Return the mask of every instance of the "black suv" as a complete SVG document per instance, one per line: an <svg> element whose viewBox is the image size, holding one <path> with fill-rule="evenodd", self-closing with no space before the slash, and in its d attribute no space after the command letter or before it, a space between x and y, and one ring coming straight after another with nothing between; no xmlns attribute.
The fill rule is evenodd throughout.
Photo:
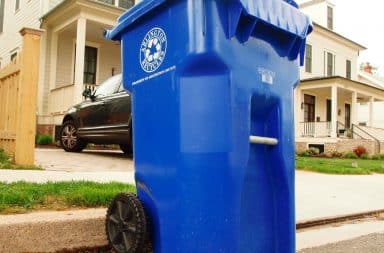
<svg viewBox="0 0 384 253"><path fill-rule="evenodd" d="M122 80L121 74L112 77L108 79L100 85L96 91L85 90L83 94L88 99L83 102L74 106L69 109L64 117L62 126L60 132L60 142L65 151L72 152L80 152L85 148L88 143L103 144L119 144L122 151L127 154L132 154L131 105L131 95L123 89Z"/></svg>

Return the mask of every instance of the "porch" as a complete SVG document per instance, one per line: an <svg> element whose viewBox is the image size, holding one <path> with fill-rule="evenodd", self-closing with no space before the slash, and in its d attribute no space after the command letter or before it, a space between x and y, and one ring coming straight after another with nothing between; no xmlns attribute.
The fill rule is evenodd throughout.
<svg viewBox="0 0 384 253"><path fill-rule="evenodd" d="M352 128L359 125L357 116L359 104L368 104L368 126L372 127L373 112L373 106L375 102L384 101L384 90L380 88L341 77L329 77L325 78L309 79L302 81L295 91L296 137L308 137L353 138L353 133Z"/></svg>
<svg viewBox="0 0 384 253"><path fill-rule="evenodd" d="M374 103L384 101L384 91L382 88L340 77L328 77L324 78L319 78L303 80L295 91L295 134L297 147L302 148L307 148L311 145L325 145L325 150L350 150L360 143L367 146L371 153L377 153L383 151L381 147L384 141L384 137L377 134L384 132L383 130L373 128L372 122L374 111ZM361 104L368 104L368 117L367 126L360 126L358 120L358 109Z"/></svg>
<svg viewBox="0 0 384 253"><path fill-rule="evenodd" d="M124 12L123 8L95 1L83 0L65 0L42 18L42 27L45 31L42 39L41 50L41 62L38 109L38 125L52 126L61 124L63 115L69 107L83 100L82 93L85 87L94 87L109 77L121 72L121 52L119 43L105 40L103 36L103 31L110 28L115 24L118 17Z"/></svg>

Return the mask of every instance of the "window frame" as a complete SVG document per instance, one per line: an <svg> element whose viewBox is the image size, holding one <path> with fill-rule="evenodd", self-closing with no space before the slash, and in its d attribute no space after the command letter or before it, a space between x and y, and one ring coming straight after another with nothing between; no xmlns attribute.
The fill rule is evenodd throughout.
<svg viewBox="0 0 384 253"><path fill-rule="evenodd" d="M308 44L306 44L305 62L305 72L310 73L312 73L312 63L313 49L312 45Z"/></svg>
<svg viewBox="0 0 384 253"><path fill-rule="evenodd" d="M86 84L96 84L97 82L97 73L99 53L99 49L96 47L91 46L89 45L85 45L84 52L84 60L83 79L83 83ZM89 55L89 49L91 49L95 51L95 57L93 61L94 63L94 67L93 72L89 71L89 65L87 65L91 63L91 61L87 60L87 50ZM88 75L93 75L93 79L91 83L87 82L88 81L87 78Z"/></svg>
<svg viewBox="0 0 384 253"><path fill-rule="evenodd" d="M118 4L117 6L121 8L128 9L132 8L135 4L135 1L133 0L123 0L126 1L128 4L127 8L126 6L122 6L122 4L120 4L124 1L122 0L118 0Z"/></svg>
<svg viewBox="0 0 384 253"><path fill-rule="evenodd" d="M4 27L5 15L5 0L0 0L0 33L1 35L4 31Z"/></svg>
<svg viewBox="0 0 384 253"><path fill-rule="evenodd" d="M327 6L327 28L331 30L333 30L334 26L334 10L331 6Z"/></svg>
<svg viewBox="0 0 384 253"><path fill-rule="evenodd" d="M352 79L352 61L348 59L346 61L346 78L348 79Z"/></svg>
<svg viewBox="0 0 384 253"><path fill-rule="evenodd" d="M331 77L335 75L335 69L336 57L334 53L329 51L325 51L324 54L324 76L329 77ZM332 65L328 64L330 63L330 58L331 60Z"/></svg>
<svg viewBox="0 0 384 253"><path fill-rule="evenodd" d="M15 0L15 10L14 8L15 13L19 11L20 9L20 0Z"/></svg>

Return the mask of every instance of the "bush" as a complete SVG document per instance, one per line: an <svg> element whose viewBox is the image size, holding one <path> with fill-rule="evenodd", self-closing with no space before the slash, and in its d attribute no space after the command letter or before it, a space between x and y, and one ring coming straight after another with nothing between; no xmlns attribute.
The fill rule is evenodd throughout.
<svg viewBox="0 0 384 253"><path fill-rule="evenodd" d="M53 140L51 136L49 135L38 135L36 138L36 144L41 145L47 145L52 144Z"/></svg>
<svg viewBox="0 0 384 253"><path fill-rule="evenodd" d="M312 147L308 149L308 151L312 156L319 155L320 152L321 151L317 148Z"/></svg>
<svg viewBox="0 0 384 253"><path fill-rule="evenodd" d="M360 159L366 160L370 158L369 157L368 154L364 153L366 154L361 154L360 157Z"/></svg>
<svg viewBox="0 0 384 253"><path fill-rule="evenodd" d="M330 154L332 158L339 158L343 157L343 153L336 151L332 151Z"/></svg>
<svg viewBox="0 0 384 253"><path fill-rule="evenodd" d="M310 153L306 150L304 151L299 152L296 154L300 157L309 157L310 155Z"/></svg>
<svg viewBox="0 0 384 253"><path fill-rule="evenodd" d="M298 156L303 157L307 157L318 156L320 152L318 148L313 148L313 147L308 149L297 153Z"/></svg>
<svg viewBox="0 0 384 253"><path fill-rule="evenodd" d="M367 154L366 148L362 146L359 146L354 149L353 150L354 153L359 157L364 154Z"/></svg>
<svg viewBox="0 0 384 253"><path fill-rule="evenodd" d="M351 159L356 159L359 157L353 152L349 152L345 154L344 157L344 158Z"/></svg>
<svg viewBox="0 0 384 253"><path fill-rule="evenodd" d="M384 160L384 154L376 154L372 156L372 160Z"/></svg>

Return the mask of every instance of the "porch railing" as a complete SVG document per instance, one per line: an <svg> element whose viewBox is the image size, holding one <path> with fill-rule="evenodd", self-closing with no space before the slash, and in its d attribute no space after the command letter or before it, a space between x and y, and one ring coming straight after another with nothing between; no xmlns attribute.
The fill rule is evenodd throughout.
<svg viewBox="0 0 384 253"><path fill-rule="evenodd" d="M300 132L302 137L329 137L331 136L332 128L332 122L324 121L322 122L301 122L300 125Z"/></svg>

